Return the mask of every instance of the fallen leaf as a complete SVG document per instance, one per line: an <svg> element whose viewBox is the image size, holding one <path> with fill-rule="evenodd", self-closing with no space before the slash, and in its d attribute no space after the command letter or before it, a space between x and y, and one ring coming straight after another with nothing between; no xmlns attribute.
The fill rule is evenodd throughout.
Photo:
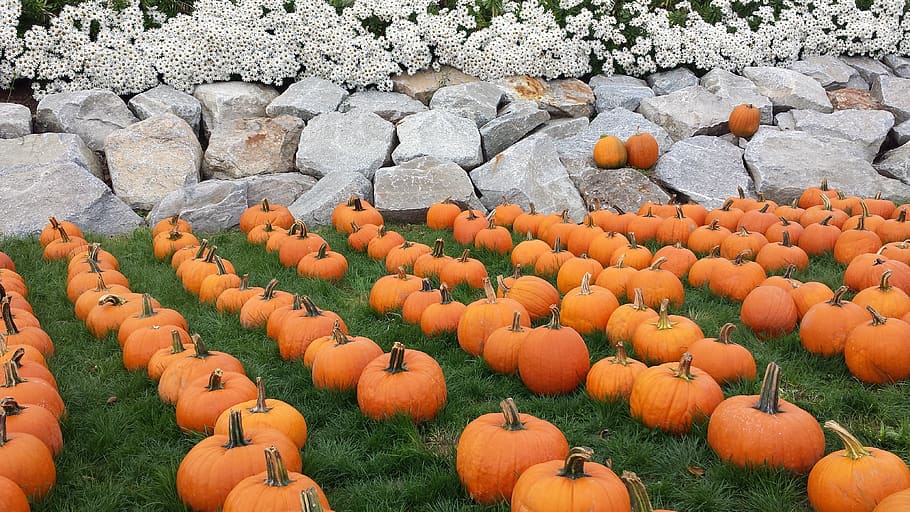
<svg viewBox="0 0 910 512"><path fill-rule="evenodd" d="M695 476L702 477L705 475L705 470L702 468L695 466L691 466L691 465L687 467L687 469L689 473Z"/></svg>

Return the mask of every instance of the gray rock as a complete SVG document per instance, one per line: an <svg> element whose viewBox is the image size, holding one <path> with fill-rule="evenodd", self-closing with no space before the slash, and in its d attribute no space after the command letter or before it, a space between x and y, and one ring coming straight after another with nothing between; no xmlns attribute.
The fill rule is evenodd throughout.
<svg viewBox="0 0 910 512"><path fill-rule="evenodd" d="M374 206L380 211L387 222L422 223L426 221L426 212L429 206L448 197L466 204L470 207L483 210L483 206L475 194L472 182L467 173L455 163L426 156L411 160L399 166L385 167L376 171L373 190Z"/></svg>
<svg viewBox="0 0 910 512"><path fill-rule="evenodd" d="M168 112L172 113L185 120L197 135L199 134L202 111L201 102L192 96L178 90L163 84L132 97L128 102L128 106L141 121L156 115Z"/></svg>
<svg viewBox="0 0 910 512"><path fill-rule="evenodd" d="M868 85L858 71L835 56L826 55L824 56L813 56L791 63L788 68L815 79L825 90L832 90L844 88L856 88L867 89Z"/></svg>
<svg viewBox="0 0 910 512"><path fill-rule="evenodd" d="M883 76L877 76L872 85L871 93L872 97L881 103L884 108L894 114L895 122L899 124L910 119L910 78L902 78Z"/></svg>
<svg viewBox="0 0 910 512"><path fill-rule="evenodd" d="M464 73L450 66L445 65L440 67L439 71L429 70L422 70L411 75L405 74L400 74L392 77L393 91L405 94L426 105L430 102L432 95L441 87L479 81L479 78Z"/></svg>
<svg viewBox="0 0 910 512"><path fill-rule="evenodd" d="M679 67L670 70L654 73L647 77L647 82L657 96L668 94L684 88L693 86L698 84L698 79L694 73L686 68Z"/></svg>
<svg viewBox="0 0 910 512"><path fill-rule="evenodd" d="M535 136L521 141L499 154L493 159L470 173L473 182L480 195L481 202L489 209L495 208L503 196L508 200L528 209L531 202L535 203L537 210L543 212L554 212L568 209L570 217L574 219L582 219L586 211L585 205L562 163L553 140L546 136Z"/></svg>
<svg viewBox="0 0 910 512"><path fill-rule="evenodd" d="M202 128L204 134L207 138L218 125L237 119L253 118L266 116L266 106L278 96L278 92L272 87L254 83L236 81L202 84L196 87L192 95L201 102L202 110Z"/></svg>
<svg viewBox="0 0 910 512"><path fill-rule="evenodd" d="M54 162L61 163L71 162L85 169L99 179L103 179L103 169L96 155L84 142L78 135L66 133L46 133L28 135L15 139L0 139L0 169L24 164L33 165L49 164Z"/></svg>
<svg viewBox="0 0 910 512"><path fill-rule="evenodd" d="M535 78L525 75L501 78L492 82L503 90L508 101L530 100L538 103L539 107L545 110L553 117L588 117L594 112L594 94L590 87L585 83L573 78L568 79L546 80Z"/></svg>
<svg viewBox="0 0 910 512"><path fill-rule="evenodd" d="M232 228L238 225L241 214L248 208L245 184L241 181L219 180L208 180L173 192L160 201L156 207L149 213L148 220L151 226L167 217L178 214L193 226L194 232L213 233Z"/></svg>
<svg viewBox="0 0 910 512"><path fill-rule="evenodd" d="M623 140L639 132L647 132L654 136L658 143L660 155L665 153L673 143L670 137L664 128L646 119L640 114L621 108L617 108L610 111L598 114L583 131L572 137L556 141L557 146L560 156L564 163L572 159L581 159L593 166L593 146L602 135L613 135Z"/></svg>
<svg viewBox="0 0 910 512"><path fill-rule="evenodd" d="M880 61L871 57L863 56L843 56L839 59L856 70L867 84L871 84L876 76L881 75L892 75L891 70Z"/></svg>
<svg viewBox="0 0 910 512"><path fill-rule="evenodd" d="M31 118L31 112L28 107L14 103L0 103L0 139L7 139L21 137L32 133Z"/></svg>
<svg viewBox="0 0 910 512"><path fill-rule="evenodd" d="M599 81L600 85L594 88L595 102L595 106L596 112L600 113L611 110L615 108L623 108L633 111L638 109L641 100L654 97L655 95L652 89L645 84L629 83L625 81L608 82L604 81Z"/></svg>
<svg viewBox="0 0 910 512"><path fill-rule="evenodd" d="M297 200L288 207L291 213L311 226L331 224L331 215L335 206L355 194L371 202L373 201L372 184L362 173L341 171L330 173L318 181L311 189L299 196Z"/></svg>
<svg viewBox="0 0 910 512"><path fill-rule="evenodd" d="M721 207L726 198L736 194L739 186L751 196L753 192L752 180L743 163L743 150L735 145L716 137L704 136L696 136L676 142L671 149L659 159L654 170L654 179L665 187L676 191L709 209Z"/></svg>
<svg viewBox="0 0 910 512"><path fill-rule="evenodd" d="M404 94L392 92L385 92L369 90L356 92L347 97L337 109L341 112L347 112L358 109L371 112L394 124L409 115L427 110L427 106L420 102Z"/></svg>
<svg viewBox="0 0 910 512"><path fill-rule="evenodd" d="M773 105L769 98L760 94L756 85L750 80L723 69L715 68L701 78L700 83L704 88L718 96L731 102L735 105L744 104L751 104L760 109L760 124L771 124L773 117Z"/></svg>
<svg viewBox="0 0 910 512"><path fill-rule="evenodd" d="M894 144L898 146L903 145L910 141L910 121L905 121L901 123L894 126L890 135L892 140Z"/></svg>
<svg viewBox="0 0 910 512"><path fill-rule="evenodd" d="M333 112L322 114L312 119L301 135L296 157L297 168L305 174L320 178L335 172L357 172L371 179L375 171L390 161L390 155L395 142L395 126L371 112L356 110L347 113Z"/></svg>
<svg viewBox="0 0 910 512"><path fill-rule="evenodd" d="M201 146L192 129L182 118L170 113L163 113L109 134L105 147L105 153L114 193L133 208L148 210L173 191L197 184L199 180L199 171L203 154Z"/></svg>
<svg viewBox="0 0 910 512"><path fill-rule="evenodd" d="M332 82L319 77L306 77L293 84L279 96L272 100L265 109L268 116L275 117L282 115L290 115L308 121L317 115L337 110L342 101L348 96L348 92L344 89Z"/></svg>
<svg viewBox="0 0 910 512"><path fill-rule="evenodd" d="M671 197L658 185L652 181L640 171L632 168L602 169L581 160L573 160L565 164L571 179L575 184L581 195L589 201L595 198L599 199L603 204L619 208L627 212L635 212L644 202L667 203Z"/></svg>
<svg viewBox="0 0 910 512"><path fill-rule="evenodd" d="M246 194L249 207L260 203L264 199L268 199L271 204L290 205L301 195L312 188L318 182L315 178L295 172L290 173L268 174L252 176L238 181L246 184Z"/></svg>
<svg viewBox="0 0 910 512"><path fill-rule="evenodd" d="M59 220L74 222L86 231L107 235L126 233L143 224L143 220L124 203L99 179L80 166L72 162L51 162L45 163L19 165L0 169L0 235L21 236L40 232L46 224L49 216L54 216Z"/></svg>
<svg viewBox="0 0 910 512"><path fill-rule="evenodd" d="M429 104L431 109L444 110L458 116L473 120L478 128L479 128L497 116L498 105L503 96L503 92L496 86L488 82L481 81L441 87L435 92Z"/></svg>
<svg viewBox="0 0 910 512"><path fill-rule="evenodd" d="M603 75L605 74L598 74L593 76L592 76L588 83L589 87L593 90L600 86L621 83L631 85L635 85L644 87L648 87L647 82L644 80L631 76L619 74Z"/></svg>
<svg viewBox="0 0 910 512"><path fill-rule="evenodd" d="M729 131L727 123L731 112L736 105L730 101L713 94L703 87L697 85L676 90L664 95L643 99L638 110L644 117L657 124L664 127L674 140L680 140L696 135L718 135Z"/></svg>
<svg viewBox="0 0 910 512"><path fill-rule="evenodd" d="M884 176L891 178L897 179L906 184L910 184L910 144L906 144L888 151L884 153L879 161L873 164L876 170Z"/></svg>
<svg viewBox="0 0 910 512"><path fill-rule="evenodd" d="M546 135L551 137L555 140L559 140L575 136L583 130L590 124L590 119L583 117L577 118L552 118L531 132L532 135Z"/></svg>
<svg viewBox="0 0 910 512"><path fill-rule="evenodd" d="M525 100L512 102L500 110L499 116L482 126L480 132L485 158L488 160L522 138L532 130L548 120L550 116L546 111L539 109L536 102ZM438 97L439 93L433 98Z"/></svg>
<svg viewBox="0 0 910 512"><path fill-rule="evenodd" d="M238 119L222 124L211 133L209 144L205 152L202 170L205 178L226 179L235 179L262 174L291 172L295 170L295 157L304 123L301 119L287 115L280 115L274 118L264 117L248 119Z"/></svg>
<svg viewBox="0 0 910 512"><path fill-rule="evenodd" d="M482 163L482 156L480 135L474 122L442 110L431 110L409 116L397 124L399 144L392 153L392 159L397 165L420 156L433 156L442 160L453 161L465 169L471 169Z"/></svg>
<svg viewBox="0 0 910 512"><path fill-rule="evenodd" d="M827 114L806 110L792 110L777 115L778 125L783 129L799 130L815 135L820 135L844 139L846 143L856 145L865 156L866 160L870 162L877 156L882 145L894 123L894 118L889 112L881 110L842 110Z"/></svg>
<svg viewBox="0 0 910 512"><path fill-rule="evenodd" d="M801 131L781 131L762 126L748 144L744 154L746 166L752 176L756 191L779 203L788 203L799 196L803 189L826 178L829 185L850 194L865 197L873 196L878 192L889 198L910 198L910 188L899 181L880 176L855 146L843 144L841 139L824 136L815 136Z"/></svg>
<svg viewBox="0 0 910 512"><path fill-rule="evenodd" d="M910 78L910 58L901 56L894 54L890 54L883 57L882 61L889 67L890 67L894 74L902 78Z"/></svg>
<svg viewBox="0 0 910 512"><path fill-rule="evenodd" d="M108 90L99 89L63 93L49 94L38 103L36 115L36 128L42 132L58 132L73 133L79 135L90 149L97 151L103 151L105 138L113 131L130 125L138 121L120 97Z"/></svg>
<svg viewBox="0 0 910 512"><path fill-rule="evenodd" d="M792 70L772 67L745 67L742 72L744 76L750 80L757 86L759 94L766 96L773 102L775 112L783 111L795 108L800 109L817 110L823 112L832 112L833 108L822 86L812 78Z"/></svg>

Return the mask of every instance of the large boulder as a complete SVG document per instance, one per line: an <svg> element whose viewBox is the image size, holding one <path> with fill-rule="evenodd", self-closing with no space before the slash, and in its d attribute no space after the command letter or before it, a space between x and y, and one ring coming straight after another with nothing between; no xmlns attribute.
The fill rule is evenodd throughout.
<svg viewBox="0 0 910 512"><path fill-rule="evenodd" d="M878 192L889 198L910 198L910 188L899 181L880 176L856 146L844 144L841 139L825 136L816 136L800 131L781 131L774 128L761 127L746 146L744 157L747 168L752 176L756 191L779 203L788 203L799 196L804 189L826 178L830 186L860 197L872 197Z"/></svg>
<svg viewBox="0 0 910 512"><path fill-rule="evenodd" d="M530 135L546 135L551 137L555 140L563 139L575 136L589 126L590 120L584 117L576 118L552 118L533 130Z"/></svg>
<svg viewBox="0 0 910 512"><path fill-rule="evenodd" d="M480 81L442 87L436 91L429 103L431 109L444 110L458 116L473 120L478 128L479 128L497 116L498 106L503 96L502 90L492 83Z"/></svg>
<svg viewBox="0 0 910 512"><path fill-rule="evenodd" d="M750 80L721 68L715 68L704 75L700 81L701 86L710 92L736 105L743 104L751 104L760 110L760 123L765 124L771 124L773 119L773 106L771 100L758 92L758 87Z"/></svg>
<svg viewBox="0 0 910 512"><path fill-rule="evenodd" d="M884 55L882 60L892 71L897 76L903 78L910 78L910 58L894 54Z"/></svg>
<svg viewBox="0 0 910 512"><path fill-rule="evenodd" d="M720 207L726 198L737 194L737 189L741 188L752 195L752 180L743 163L743 150L737 146L717 137L705 136L696 136L676 142L670 150L659 159L653 171L654 179L663 185L710 209Z"/></svg>
<svg viewBox="0 0 910 512"><path fill-rule="evenodd" d="M19 165L0 169L0 235L21 236L40 232L47 223L48 217L55 216L58 220L72 221L87 231L107 235L126 233L142 225L143 221L100 180L83 167L71 162L50 162L46 163Z"/></svg>
<svg viewBox="0 0 910 512"><path fill-rule="evenodd" d="M892 114L883 110L842 110L827 114L808 110L792 110L777 115L777 125L782 129L797 130L807 132L813 135L822 135L843 139L840 143L857 145L869 162L874 160L894 123L894 118Z"/></svg>
<svg viewBox="0 0 910 512"><path fill-rule="evenodd" d="M343 101L337 109L341 112L348 112L354 110L361 110L371 112L394 124L412 114L426 111L428 106L404 94L393 92L387 92L368 90L354 92Z"/></svg>
<svg viewBox="0 0 910 512"><path fill-rule="evenodd" d="M658 185L652 181L640 171L632 168L606 169L599 168L582 160L577 159L566 162L566 169L582 197L591 205L592 199L598 199L603 205L621 209L626 212L636 212L643 203L650 201L654 203L667 203L671 197Z"/></svg>
<svg viewBox="0 0 910 512"><path fill-rule="evenodd" d="M8 139L22 137L32 133L31 112L28 107L14 103L0 103L0 139Z"/></svg>
<svg viewBox="0 0 910 512"><path fill-rule="evenodd" d="M260 204L263 199L268 199L271 204L290 205L305 192L311 189L318 182L315 178L295 172L289 173L267 174L252 176L237 181L245 183L248 205Z"/></svg>
<svg viewBox="0 0 910 512"><path fill-rule="evenodd" d="M399 144L392 153L392 160L399 165L409 160L422 156L432 156L442 160L451 160L465 169L471 169L483 162L480 134L474 121L440 110L431 110L409 116L397 124Z"/></svg>
<svg viewBox="0 0 910 512"><path fill-rule="evenodd" d="M426 105L430 102L432 95L441 87L479 81L479 78L464 73L450 66L444 65L437 71L430 69L419 71L413 74L400 74L392 77L393 91L404 94Z"/></svg>
<svg viewBox="0 0 910 512"><path fill-rule="evenodd" d="M790 64L788 68L815 79L824 89L831 90L843 88L868 88L868 85L857 70L844 62L837 57L829 55L822 56L810 56Z"/></svg>
<svg viewBox="0 0 910 512"><path fill-rule="evenodd" d="M545 110L553 117L588 117L594 112L594 94L590 87L582 81L573 78L552 80L545 80L524 75L501 78L493 82L503 90L508 101L528 100L537 102L540 108Z"/></svg>
<svg viewBox="0 0 910 512"><path fill-rule="evenodd" d="M246 119L238 119L222 124L211 133L209 144L205 152L202 171L207 178L224 179L235 179L262 174L291 172L295 170L295 157L304 123L301 119L287 115L281 115L273 118L265 117Z"/></svg>
<svg viewBox="0 0 910 512"><path fill-rule="evenodd" d="M534 136L525 139L512 146L487 163L471 171L471 178L480 195L481 202L489 209L495 208L502 197L527 209L531 202L535 203L536 209L541 212L556 212L567 208L572 219L580 220L584 216L586 209L583 201L560 160L554 140L546 136Z"/></svg>
<svg viewBox="0 0 910 512"><path fill-rule="evenodd" d="M812 78L795 71L784 68L764 67L747 67L743 69L742 74L757 86L759 94L768 97L773 103L775 112L793 109L800 109L817 110L823 112L832 112L833 108L822 86Z"/></svg>
<svg viewBox="0 0 910 512"><path fill-rule="evenodd" d="M192 186L177 190L167 195L148 215L149 224L154 225L162 219L178 214L193 226L194 232L205 233L215 233L238 226L241 214L248 208L248 204L245 185L242 181L220 180L207 180Z"/></svg>
<svg viewBox="0 0 910 512"><path fill-rule="evenodd" d="M897 179L906 184L910 184L910 143L908 143L884 153L879 161L874 164L875 169L884 176L891 178Z"/></svg>
<svg viewBox="0 0 910 512"><path fill-rule="evenodd" d="M200 101L202 108L202 126L205 137L210 136L211 132L220 125L236 119L246 119L266 116L266 108L269 103L278 96L278 92L271 87L255 83L237 81L202 84L196 87L193 92L193 96Z"/></svg>
<svg viewBox="0 0 910 512"><path fill-rule="evenodd" d="M36 119L36 128L42 132L58 132L73 133L80 136L89 148L95 151L103 151L106 137L115 130L124 128L138 121L121 98L111 91L100 89L51 94L44 97L37 106Z"/></svg>
<svg viewBox="0 0 910 512"><path fill-rule="evenodd" d="M637 109L642 99L654 97L655 93L644 80L624 75L614 75L608 76L596 75L588 82L595 96L595 107L597 114L617 108L623 108L633 111Z"/></svg>
<svg viewBox="0 0 910 512"><path fill-rule="evenodd" d="M463 169L455 163L427 156L414 159L397 166L385 167L376 171L373 190L374 206L383 214L383 218L388 222L425 223L428 206L448 198L466 204L472 208L483 209L483 206L475 194L471 180Z"/></svg>
<svg viewBox="0 0 910 512"><path fill-rule="evenodd" d="M344 89L330 81L317 77L306 77L292 85L279 96L272 100L265 109L268 116L275 117L282 115L289 115L307 121L321 114L337 110L342 101L348 96L348 92Z"/></svg>
<svg viewBox="0 0 910 512"><path fill-rule="evenodd" d="M320 178L335 172L357 172L370 179L377 169L388 163L395 141L395 126L371 112L360 110L355 110L347 113L333 112L322 114L312 119L304 129L301 135L296 157L297 168L305 174Z"/></svg>
<svg viewBox="0 0 910 512"><path fill-rule="evenodd" d="M46 133L28 135L15 139L0 139L0 169L24 164L33 165L48 164L54 162L60 163L71 162L85 169L100 180L104 178L102 167L96 155L84 142L78 135L66 133Z"/></svg>
<svg viewBox="0 0 910 512"><path fill-rule="evenodd" d="M891 133L891 137L895 145L902 145L910 141L910 119L894 126Z"/></svg>
<svg viewBox="0 0 910 512"><path fill-rule="evenodd" d="M171 192L198 183L200 166L203 154L201 146L192 129L184 120L171 113L164 113L113 132L107 138L105 153L114 193L133 208L149 210Z"/></svg>
<svg viewBox="0 0 910 512"><path fill-rule="evenodd" d="M870 91L866 89L845 88L826 92L835 110L849 110L853 109L862 110L878 110L882 109L881 103L873 98Z"/></svg>
<svg viewBox="0 0 910 512"><path fill-rule="evenodd" d="M657 140L660 154L666 152L673 143L666 130L662 127L648 120L640 114L621 108L616 108L610 111L598 114L585 129L574 136L561 139L556 142L560 157L564 162L571 159L582 159L593 165L593 147L602 135L613 135L623 140L634 134L642 132L650 133Z"/></svg>
<svg viewBox="0 0 910 512"><path fill-rule="evenodd" d="M311 226L331 224L331 217L334 207L345 201L353 194L372 202L373 198L372 192L373 188L371 182L363 174L356 172L339 171L331 173L322 178L310 189L302 194L289 208L294 217L302 220Z"/></svg>
<svg viewBox="0 0 910 512"><path fill-rule="evenodd" d="M548 120L550 116L546 111L539 108L536 102L525 100L510 103L501 109L498 116L481 127L480 132L485 158L488 160L522 138L535 128ZM563 118L567 119L587 119L585 118Z"/></svg>
<svg viewBox="0 0 910 512"><path fill-rule="evenodd" d="M731 112L736 105L731 101L720 97L710 92L706 88L696 85L676 90L664 95L643 99L639 107L639 112L646 118L663 127L674 140L680 140L696 135L719 135L729 131L727 123Z"/></svg>
<svg viewBox="0 0 910 512"><path fill-rule="evenodd" d="M692 71L686 68L678 67L669 70L653 73L647 76L647 82L656 95L665 95L681 89L693 86L698 84L698 79Z"/></svg>
<svg viewBox="0 0 910 512"><path fill-rule="evenodd" d="M880 75L874 80L871 91L872 97L881 103L884 109L888 110L894 115L896 123L901 123L910 119L910 78L899 78Z"/></svg>
<svg viewBox="0 0 910 512"><path fill-rule="evenodd" d="M202 111L201 103L195 97L163 84L154 88L136 95L129 100L128 106L141 121L157 115L169 112L178 116L188 123L196 134L199 135Z"/></svg>
<svg viewBox="0 0 910 512"><path fill-rule="evenodd" d="M867 85L872 83L877 75L892 75L890 68L883 64L880 60L865 56L841 56L840 60L855 69L866 83Z"/></svg>

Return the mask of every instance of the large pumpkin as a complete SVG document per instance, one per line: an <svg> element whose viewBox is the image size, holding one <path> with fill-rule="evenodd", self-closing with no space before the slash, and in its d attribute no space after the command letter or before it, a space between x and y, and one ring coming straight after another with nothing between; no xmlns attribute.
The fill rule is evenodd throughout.
<svg viewBox="0 0 910 512"><path fill-rule="evenodd" d="M638 375L633 383L629 401L631 415L641 421L650 428L659 428L669 433L680 434L688 432L693 424L704 421L723 400L723 393L720 387L709 374L692 365L692 355L688 353L683 354L679 363L666 363L649 368Z"/></svg>
<svg viewBox="0 0 910 512"><path fill-rule="evenodd" d="M357 400L362 412L369 417L376 420L387 419L397 414L404 414L416 422L431 420L446 403L447 391L443 373L438 363L426 353L415 350L407 350L403 344L396 342L389 354L383 354L373 360L364 368L357 385Z"/></svg>
<svg viewBox="0 0 910 512"><path fill-rule="evenodd" d="M551 307L551 321L546 325L533 329L521 344L518 355L518 370L523 383L534 393L548 395L568 394L584 381L590 367L589 352L584 340L573 328L561 326L559 308L554 303Z"/></svg>

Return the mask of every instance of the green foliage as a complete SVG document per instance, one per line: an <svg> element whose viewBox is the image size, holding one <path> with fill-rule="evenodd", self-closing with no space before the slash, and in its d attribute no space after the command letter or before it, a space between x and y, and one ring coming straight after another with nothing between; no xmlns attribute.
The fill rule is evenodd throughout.
<svg viewBox="0 0 910 512"><path fill-rule="evenodd" d="M634 470L646 481L656 506L687 511L808 511L806 479L775 470L744 471L718 461L706 442L704 425L681 437L650 430L630 418L627 405L596 403L581 389L561 398L530 395L517 376L497 375L483 361L460 350L453 335L427 339L413 326L404 324L398 314L374 315L367 306L368 289L385 272L382 265L348 249L342 236L320 228L334 250L345 253L351 270L338 285L301 278L235 230L209 236L221 253L258 286L277 276L281 289L309 295L319 307L340 313L353 334L370 336L387 351L395 340L433 355L444 368L449 392L448 404L435 420L417 426L402 417L380 423L366 419L358 410L355 394L320 391L313 388L309 372L298 362L281 361L276 345L260 330L242 330L236 315L222 315L183 290L169 265L152 259L149 230L103 240L103 247L117 256L133 290L151 293L165 306L180 310L213 350L229 351L242 361L250 377L263 376L271 396L293 404L305 414L311 432L303 454L304 472L320 483L337 511L430 511L507 510L507 506L482 507L471 502L455 473L455 447L462 428L476 416L497 410L500 399L513 396L521 410L552 422L565 432L571 444L594 447L597 462L610 461L615 471ZM75 318L65 294L65 264L44 262L36 239L0 241L0 249L12 256L30 288L29 297L43 325L55 342L57 354L49 360L69 412L63 424L65 447L57 463L58 483L47 499L32 508L37 511L185 510L177 498L174 481L179 461L200 437L183 434L175 423L174 408L159 401L155 385L142 372L125 372L115 336L96 341ZM910 450L910 408L908 383L879 387L863 385L849 375L842 357L825 359L803 351L796 333L761 343L744 327L733 332L733 339L753 351L760 371L772 360L783 368L782 397L808 409L818 420L837 419L864 442L906 456ZM696 320L708 336L714 336L725 322L738 323L739 305L717 298L704 289L688 289L685 304L678 312ZM809 270L795 277L838 286L843 268L829 257L814 260ZM408 239L430 244L439 236L446 240L449 255L462 252L449 234L415 226L393 226ZM491 275L510 272L508 258L477 250L473 255L487 264ZM611 354L603 335L587 336L593 362ZM760 382L741 382L725 387L725 395L756 393ZM453 291L456 299L467 302L480 298L480 292L460 286ZM705 476L695 476L690 468L704 468ZM827 451L840 448L832 436Z"/></svg>

